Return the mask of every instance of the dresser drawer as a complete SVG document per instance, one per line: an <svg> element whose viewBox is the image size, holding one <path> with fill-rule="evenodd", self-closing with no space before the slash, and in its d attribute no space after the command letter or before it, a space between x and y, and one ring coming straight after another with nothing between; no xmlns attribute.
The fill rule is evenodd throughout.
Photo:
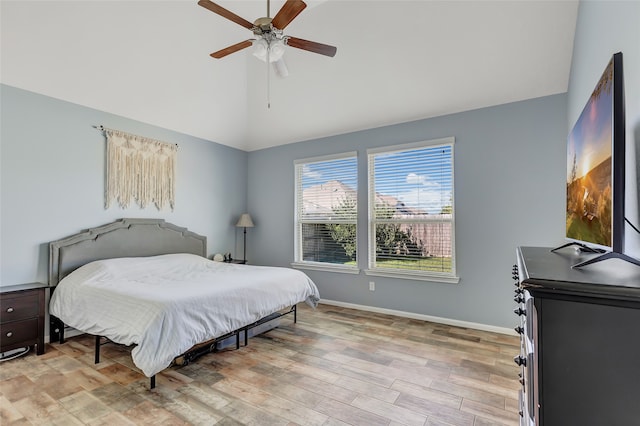
<svg viewBox="0 0 640 426"><path fill-rule="evenodd" d="M3 323L30 318L37 317L39 313L39 307L38 292L32 291L18 296L18 295L11 294L12 298L5 295L0 300L0 322Z"/></svg>
<svg viewBox="0 0 640 426"><path fill-rule="evenodd" d="M0 348L4 349L7 348L22 344L25 342L30 342L35 341L38 337L39 330L38 325L38 318L35 318L26 320L0 324Z"/></svg>

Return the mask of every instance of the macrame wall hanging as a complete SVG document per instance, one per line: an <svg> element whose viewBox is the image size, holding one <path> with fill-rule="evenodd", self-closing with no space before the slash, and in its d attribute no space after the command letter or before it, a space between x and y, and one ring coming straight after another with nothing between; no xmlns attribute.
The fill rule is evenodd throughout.
<svg viewBox="0 0 640 426"><path fill-rule="evenodd" d="M107 140L107 165L105 199L105 209L110 207L111 202L115 200L123 208L128 208L133 199L142 209L153 202L159 211L168 204L173 211L175 203L175 175L177 155L177 145L163 142L99 126L97 128L105 132Z"/></svg>

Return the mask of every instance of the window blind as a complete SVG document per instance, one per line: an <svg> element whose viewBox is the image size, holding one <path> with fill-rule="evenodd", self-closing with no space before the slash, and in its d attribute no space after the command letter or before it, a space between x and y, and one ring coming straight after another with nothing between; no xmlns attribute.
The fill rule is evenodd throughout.
<svg viewBox="0 0 640 426"><path fill-rule="evenodd" d="M373 150L368 150L369 192L369 269L395 270L411 273L455 275L454 240L454 214L453 137L447 139Z"/></svg>
<svg viewBox="0 0 640 426"><path fill-rule="evenodd" d="M296 247L295 262L313 262L348 265L355 265L357 256L357 161L356 152L327 157L295 161L296 207Z"/></svg>

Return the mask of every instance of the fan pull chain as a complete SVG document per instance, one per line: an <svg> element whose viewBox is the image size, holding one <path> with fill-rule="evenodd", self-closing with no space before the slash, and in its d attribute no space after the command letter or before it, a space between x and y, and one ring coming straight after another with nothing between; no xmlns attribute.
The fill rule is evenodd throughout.
<svg viewBox="0 0 640 426"><path fill-rule="evenodd" d="M267 79L267 106L269 110L270 108L270 54L270 38L269 40L266 56ZM267 0L267 18L270 18L270 0Z"/></svg>
<svg viewBox="0 0 640 426"><path fill-rule="evenodd" d="M270 46L268 46L266 54L266 58L267 78L267 104L269 110L270 108Z"/></svg>

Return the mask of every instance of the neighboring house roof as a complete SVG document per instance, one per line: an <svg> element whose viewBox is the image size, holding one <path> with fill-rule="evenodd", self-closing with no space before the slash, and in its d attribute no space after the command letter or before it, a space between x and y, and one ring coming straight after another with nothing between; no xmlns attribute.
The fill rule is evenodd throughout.
<svg viewBox="0 0 640 426"><path fill-rule="evenodd" d="M419 244L425 256L451 256L452 251L451 240L451 214L430 214L425 211L407 206L396 197L376 192L376 206L383 205L394 210L392 217L398 219L411 219L419 215L428 215L434 222L424 223L402 223L399 227L405 232L409 232L412 240ZM325 220L335 216L335 210L341 206L347 201L356 201L357 192L349 186L337 180L333 180L322 184L311 186L303 190L303 198L304 218L309 219L316 219Z"/></svg>
<svg viewBox="0 0 640 426"><path fill-rule="evenodd" d="M346 200L355 201L357 196L357 192L349 186L340 181L334 180L322 184L311 186L303 190L303 204L305 215L310 216L320 216L324 217L331 216L334 212L335 208L339 207ZM399 215L403 216L429 213L407 206L397 198L393 196L379 193L376 193L376 205L384 205L395 210L394 218Z"/></svg>
<svg viewBox="0 0 640 426"><path fill-rule="evenodd" d="M303 190L303 205L305 216L313 216L326 218L334 215L334 209L338 207L346 200L356 200L357 195L356 191L340 181L333 180L322 184L311 186Z"/></svg>

